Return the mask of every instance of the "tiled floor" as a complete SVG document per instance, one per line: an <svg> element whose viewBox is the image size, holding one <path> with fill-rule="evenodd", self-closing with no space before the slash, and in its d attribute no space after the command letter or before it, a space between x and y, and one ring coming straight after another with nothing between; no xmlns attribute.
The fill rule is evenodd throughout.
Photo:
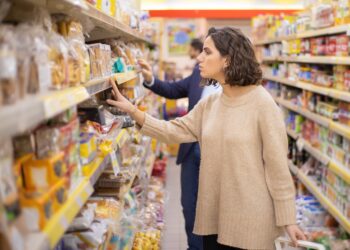
<svg viewBox="0 0 350 250"><path fill-rule="evenodd" d="M162 250L186 250L187 248L186 236L184 226L184 222L180 200L180 166L175 165L175 158L170 158L169 163L167 167L167 176L166 189L169 195L169 199L165 206L165 221L166 227L164 232L162 246Z"/></svg>

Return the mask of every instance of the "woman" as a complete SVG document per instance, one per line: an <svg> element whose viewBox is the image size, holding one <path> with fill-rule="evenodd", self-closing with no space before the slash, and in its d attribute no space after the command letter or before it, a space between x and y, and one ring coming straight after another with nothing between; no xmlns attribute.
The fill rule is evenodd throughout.
<svg viewBox="0 0 350 250"><path fill-rule="evenodd" d="M260 85L262 73L254 53L251 42L237 29L227 27L220 29L211 28L205 41L203 51L198 58L202 78L207 79L208 84L221 84L224 92L212 95L200 101L190 113L173 121L160 121L140 111L124 98L113 82L113 91L117 101L108 100L109 104L113 105L130 114L140 127L142 133L168 143L182 143L199 141L201 149L201 159L199 189L194 233L204 236L203 244L205 249L274 249L274 240L286 230L295 244L298 239L305 239L303 232L296 226L295 191L287 163L287 138L282 116L277 106L267 91Z"/></svg>

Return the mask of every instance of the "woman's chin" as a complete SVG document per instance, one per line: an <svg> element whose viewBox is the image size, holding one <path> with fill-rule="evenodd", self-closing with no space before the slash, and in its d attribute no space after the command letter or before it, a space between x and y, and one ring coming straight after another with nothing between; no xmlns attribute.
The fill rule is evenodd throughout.
<svg viewBox="0 0 350 250"><path fill-rule="evenodd" d="M207 74L204 73L206 72L201 71L200 74L201 77L204 78L208 78Z"/></svg>

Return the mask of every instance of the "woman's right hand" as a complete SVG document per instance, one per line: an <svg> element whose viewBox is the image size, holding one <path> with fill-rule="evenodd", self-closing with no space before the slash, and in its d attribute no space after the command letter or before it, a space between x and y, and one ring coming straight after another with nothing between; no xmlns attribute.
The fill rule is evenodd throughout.
<svg viewBox="0 0 350 250"><path fill-rule="evenodd" d="M113 89L112 92L115 100L108 99L107 102L109 104L118 108L122 111L127 113L130 114L134 113L137 109L134 105L123 96L119 91L114 81L115 80L110 79L110 84L111 84Z"/></svg>

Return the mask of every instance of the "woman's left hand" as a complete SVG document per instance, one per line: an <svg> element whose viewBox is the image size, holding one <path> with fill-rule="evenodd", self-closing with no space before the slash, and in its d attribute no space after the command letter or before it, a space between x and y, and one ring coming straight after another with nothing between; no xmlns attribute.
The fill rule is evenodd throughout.
<svg viewBox="0 0 350 250"><path fill-rule="evenodd" d="M289 225L285 227L286 230L295 247L297 247L298 243L296 242L299 240L307 240L307 238L303 231L296 225Z"/></svg>

